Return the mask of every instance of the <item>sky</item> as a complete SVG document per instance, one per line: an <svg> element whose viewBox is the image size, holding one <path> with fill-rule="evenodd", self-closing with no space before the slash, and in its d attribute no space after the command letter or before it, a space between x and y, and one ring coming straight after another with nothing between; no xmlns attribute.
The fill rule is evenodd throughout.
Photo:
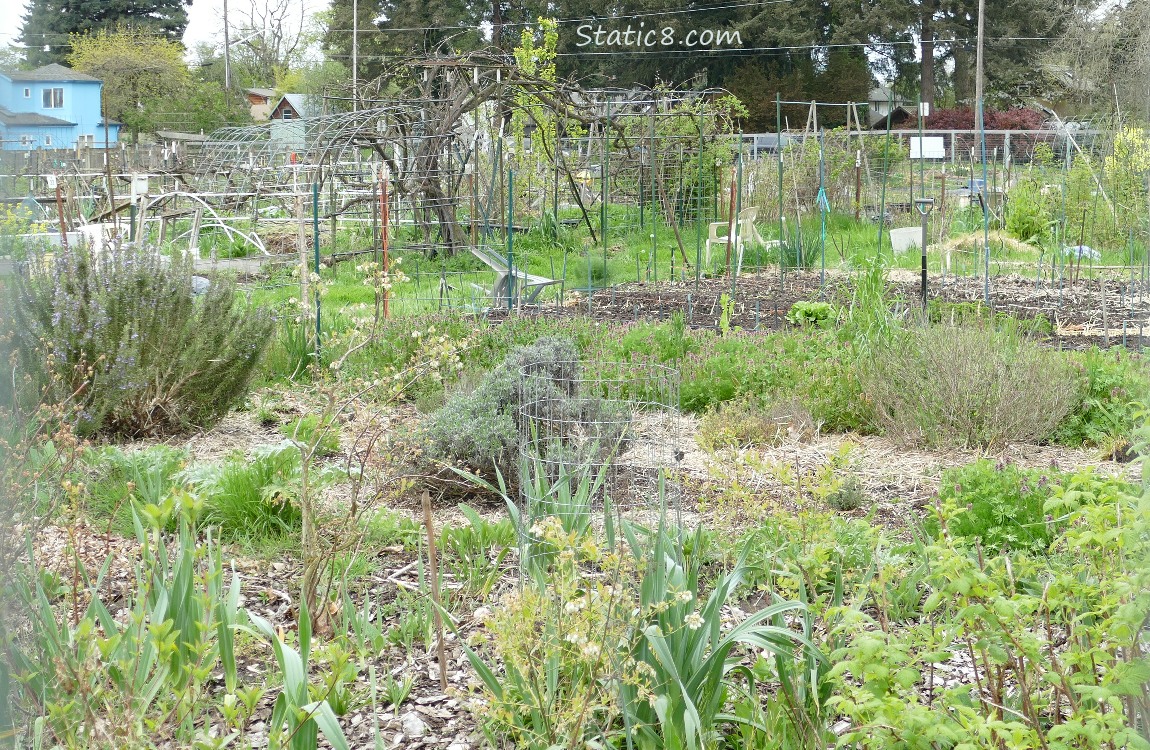
<svg viewBox="0 0 1150 750"><path fill-rule="evenodd" d="M223 0L194 0L193 5L188 9L189 23L183 41L189 50L194 49L196 45L202 42L222 44L222 34ZM0 46L17 43L21 23L28 0L0 0L0 5L4 6L5 19L14 18L16 22L7 22L0 25ZM329 0L302 0L309 13L326 8L329 4ZM246 6L249 0L229 0L229 15L232 9ZM8 8L13 8L15 14L9 15Z"/></svg>

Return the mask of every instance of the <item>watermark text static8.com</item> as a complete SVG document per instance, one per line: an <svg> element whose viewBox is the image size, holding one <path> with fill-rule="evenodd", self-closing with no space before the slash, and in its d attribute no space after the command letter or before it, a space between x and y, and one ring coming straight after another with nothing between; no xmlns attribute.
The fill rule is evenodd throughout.
<svg viewBox="0 0 1150 750"><path fill-rule="evenodd" d="M625 29L607 29L600 25L583 24L576 28L576 34L578 38L577 47L649 48L674 46L692 48L704 48L733 47L742 45L739 30L716 29L694 29L683 31L671 27L647 28L644 22L640 22L638 29L629 24Z"/></svg>

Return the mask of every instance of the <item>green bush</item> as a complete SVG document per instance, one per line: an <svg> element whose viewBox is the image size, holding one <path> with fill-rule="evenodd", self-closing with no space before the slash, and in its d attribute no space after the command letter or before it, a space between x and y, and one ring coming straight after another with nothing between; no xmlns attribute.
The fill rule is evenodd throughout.
<svg viewBox="0 0 1150 750"><path fill-rule="evenodd" d="M698 349L699 343L689 334L682 312L675 311L668 322L663 324L637 324L626 329L621 337L617 352L620 360L631 361L640 360L645 357L652 357L659 363L679 363L689 354Z"/></svg>
<svg viewBox="0 0 1150 750"><path fill-rule="evenodd" d="M1012 331L936 325L906 330L874 350L863 372L865 388L874 405L877 420L889 435L906 443L920 443L933 446L999 446L1012 441L1046 441L1080 398L1070 367L1060 354L1048 351Z"/></svg>
<svg viewBox="0 0 1150 750"><path fill-rule="evenodd" d="M13 330L23 367L31 374L41 400L70 407L79 434L102 433L127 437L151 436L214 423L242 398L272 330L269 319L238 304L233 281L216 275L206 293L197 297L192 290L192 260L190 256L165 258L152 249L123 245L96 256L82 246L56 255L34 254L15 285Z"/></svg>
<svg viewBox="0 0 1150 750"><path fill-rule="evenodd" d="M868 499L860 481L857 477L851 476L843 480L841 484L830 490L826 497L827 505L832 509L838 511L852 511L863 507Z"/></svg>
<svg viewBox="0 0 1150 750"><path fill-rule="evenodd" d="M1074 355L1071 360L1083 398L1059 426L1053 437L1057 442L1074 447L1086 444L1119 448L1129 444L1133 432L1139 425L1139 416L1150 402L1150 374L1142 357L1117 349L1106 351L1095 349Z"/></svg>
<svg viewBox="0 0 1150 750"><path fill-rule="evenodd" d="M1044 515L1044 503L1052 496L1054 487L1063 482L1063 476L1057 471L1027 470L1011 464L996 463L988 459L982 459L971 464L944 472L939 493L940 502L954 509L956 515L948 521L947 528L953 538L972 545L976 540L989 554L1003 548L1037 554L1045 552L1054 536L1054 526ZM940 530L939 518L932 512L924 522L924 528L932 536L937 537Z"/></svg>
<svg viewBox="0 0 1150 750"><path fill-rule="evenodd" d="M1044 512L1059 521L1044 555L996 554L992 543L983 543L981 555L956 535L941 536L924 550L928 565L919 617L896 628L876 625L891 618L856 609L845 613L841 629L846 643L832 652L830 712L850 727L838 737L839 746L866 750L987 747L1004 743L1019 748L1146 748L1150 742L1150 701L1147 697L1144 618L1150 603L1146 561L1150 552L1150 518L1143 489L1085 470L1050 488ZM969 678L943 684L935 678L933 694L924 696L923 686L946 663L968 671ZM944 510L951 530L963 515L961 501Z"/></svg>
<svg viewBox="0 0 1150 750"><path fill-rule="evenodd" d="M1021 180L1008 192L1005 222L1007 232L1012 236L1024 242L1033 240L1039 242L1047 238L1055 222L1053 207L1050 201L1041 191L1041 186L1035 179L1028 177Z"/></svg>

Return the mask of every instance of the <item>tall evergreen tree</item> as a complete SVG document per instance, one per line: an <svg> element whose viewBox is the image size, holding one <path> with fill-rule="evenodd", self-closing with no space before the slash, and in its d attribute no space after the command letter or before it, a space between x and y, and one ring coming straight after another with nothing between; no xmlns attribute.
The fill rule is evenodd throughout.
<svg viewBox="0 0 1150 750"><path fill-rule="evenodd" d="M923 101L942 106L957 104L973 107L978 0L867 0L860 16L877 49L883 52L883 74L895 82L900 92L912 96L921 93ZM1025 103L1041 94L1034 63L1055 44L1056 38L1062 33L1076 0L986 0L984 60L987 106L1003 107ZM951 90L944 91L948 68L954 72L950 76Z"/></svg>
<svg viewBox="0 0 1150 750"><path fill-rule="evenodd" d="M358 0L359 30L359 75L361 80L370 80L378 76L385 61L390 58L420 55L463 53L495 45L509 53L515 46L525 25L536 24L540 16L553 17L568 10L562 2L550 3L545 0ZM352 52L353 0L333 0L327 15L328 28L323 41L328 56L350 67Z"/></svg>
<svg viewBox="0 0 1150 750"><path fill-rule="evenodd" d="M70 52L69 35L114 30L121 25L161 34L170 41L180 42L188 22L186 6L191 5L191 0L30 0L22 25L20 40L27 50L28 63L38 66L54 62L64 63Z"/></svg>

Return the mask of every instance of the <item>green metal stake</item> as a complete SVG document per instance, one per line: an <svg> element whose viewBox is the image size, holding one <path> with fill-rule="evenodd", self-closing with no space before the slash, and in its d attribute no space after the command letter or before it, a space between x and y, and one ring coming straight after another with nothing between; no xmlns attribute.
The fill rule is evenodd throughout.
<svg viewBox="0 0 1150 750"><path fill-rule="evenodd" d="M319 224L318 192L319 188L318 182L313 182L312 187L314 271L318 279L320 271L320 247ZM321 342L321 300L318 282L314 285L315 291L315 357L317 364L320 356Z"/></svg>
<svg viewBox="0 0 1150 750"><path fill-rule="evenodd" d="M987 191L988 185L986 150L984 101L980 99L977 104L978 108L977 114L980 137L982 169L983 178L980 192L982 196L983 212L984 246L984 303L989 306L989 264L990 256L989 233L989 195Z"/></svg>
<svg viewBox="0 0 1150 750"><path fill-rule="evenodd" d="M704 136L703 131L704 114L702 105L700 102L698 127L699 133L698 160L696 194L696 256L695 289L698 293L701 276L702 239L702 228L701 221L702 217L703 159Z"/></svg>
<svg viewBox="0 0 1150 750"><path fill-rule="evenodd" d="M820 213L820 257L821 261L820 276L820 287L825 286L826 255L825 257L827 224L827 216L829 205L825 190L825 152L824 129L820 127L819 136L819 189L817 197Z"/></svg>
<svg viewBox="0 0 1150 750"><path fill-rule="evenodd" d="M513 309L513 300L515 296L515 281L513 247L513 183L514 169L508 169L507 185L508 189L507 198L508 209L506 238L507 242L507 263L508 269L507 296L507 303L509 312Z"/></svg>
<svg viewBox="0 0 1150 750"><path fill-rule="evenodd" d="M651 132L649 149L651 160L651 209L650 213L651 221L651 232L652 248L651 261L653 280L658 282L657 263L657 220L658 216L656 195L657 187L656 181L655 142L655 105L652 103Z"/></svg>
<svg viewBox="0 0 1150 750"><path fill-rule="evenodd" d="M780 286L782 288L785 276L784 235L784 200L783 189L784 171L782 131L781 93L776 91L776 149L778 160L778 214Z"/></svg>
<svg viewBox="0 0 1150 750"><path fill-rule="evenodd" d="M601 230L603 250L603 279L607 279L608 226L608 217L607 206L610 194L609 167L611 112L611 98L608 94L606 105L606 123L604 131L603 142L602 184L603 196L601 208Z"/></svg>
<svg viewBox="0 0 1150 750"><path fill-rule="evenodd" d="M742 256L740 248L741 231L740 219L742 208L743 162L743 150L742 135L740 131L739 150L737 159L736 180L736 208L734 238L734 248L735 254L734 267L731 271L732 280L731 289L731 299L735 300L737 289L737 280L741 267L741 260Z"/></svg>

